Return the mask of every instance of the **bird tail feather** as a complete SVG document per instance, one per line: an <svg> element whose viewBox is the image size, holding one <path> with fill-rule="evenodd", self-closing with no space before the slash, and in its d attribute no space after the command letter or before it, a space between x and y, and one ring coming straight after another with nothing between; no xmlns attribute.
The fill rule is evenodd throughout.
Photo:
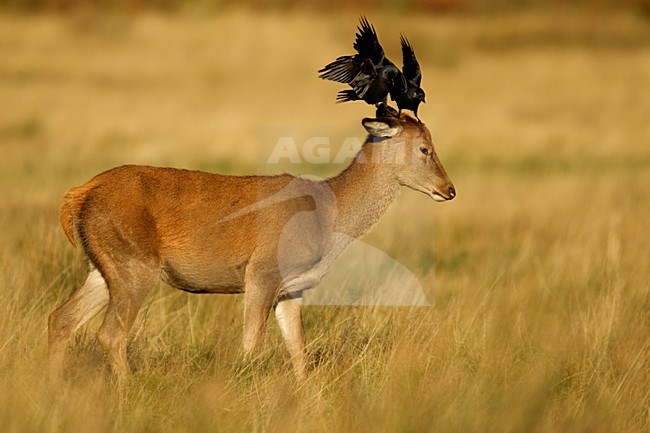
<svg viewBox="0 0 650 433"><path fill-rule="evenodd" d="M360 99L359 97L354 90L345 90L338 92L336 99L336 103L341 103L345 102L358 100Z"/></svg>

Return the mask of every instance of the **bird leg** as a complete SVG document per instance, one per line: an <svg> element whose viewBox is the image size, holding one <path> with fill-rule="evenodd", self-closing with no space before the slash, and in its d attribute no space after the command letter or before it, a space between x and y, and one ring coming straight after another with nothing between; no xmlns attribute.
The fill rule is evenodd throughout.
<svg viewBox="0 0 650 433"><path fill-rule="evenodd" d="M398 113L397 112L394 108L387 104L381 103L380 103L375 106L377 107L376 114L377 117L398 117Z"/></svg>

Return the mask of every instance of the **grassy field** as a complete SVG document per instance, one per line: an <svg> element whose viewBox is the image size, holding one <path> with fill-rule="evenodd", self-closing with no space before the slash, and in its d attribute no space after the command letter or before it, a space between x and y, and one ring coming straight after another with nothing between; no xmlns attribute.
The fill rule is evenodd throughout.
<svg viewBox="0 0 650 433"><path fill-rule="evenodd" d="M64 191L105 169L124 163L167 165L233 173L280 172L335 174L341 165L264 165L275 131L332 131L333 148L346 136L364 136L359 120L373 111L362 105L333 105L338 85L317 80L315 70L350 49L356 15L232 11L216 16L100 16L80 13L65 18L0 16L0 425L3 432L254 432L277 431L342 432L646 432L650 430L650 234L650 31L647 21L624 14L544 14L483 17L372 16L386 50L397 60L399 30L407 30L422 64L427 101L419 113L435 134L438 152L458 190L457 199L440 205L420 194L406 190L364 241L396 259L416 275L433 307L307 307L304 313L311 366L310 381L297 389L274 320L257 359L250 366L240 362L242 296L196 296L159 286L150 296L133 331L129 351L135 377L122 391L114 388L95 334L101 316L79 332L69 350L65 385L50 385L45 374L47 316L84 278L85 264L58 227L58 203Z"/></svg>

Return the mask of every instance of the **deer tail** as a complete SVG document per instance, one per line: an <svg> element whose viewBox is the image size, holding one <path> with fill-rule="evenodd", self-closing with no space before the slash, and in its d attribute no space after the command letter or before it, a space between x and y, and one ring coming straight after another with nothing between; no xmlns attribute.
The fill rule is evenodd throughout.
<svg viewBox="0 0 650 433"><path fill-rule="evenodd" d="M91 181L83 185L69 189L65 194L62 200L59 216L60 223L64 232L70 243L74 246L75 244L75 230L79 220L79 215L82 207L85 202L89 192L93 189L94 186Z"/></svg>

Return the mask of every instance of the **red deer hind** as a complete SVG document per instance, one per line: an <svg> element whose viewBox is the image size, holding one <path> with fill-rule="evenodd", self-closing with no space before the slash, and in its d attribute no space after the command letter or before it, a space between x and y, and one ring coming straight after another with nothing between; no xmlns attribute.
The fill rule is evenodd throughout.
<svg viewBox="0 0 650 433"><path fill-rule="evenodd" d="M59 218L70 243L79 241L90 263L90 270L85 283L49 317L49 363L53 374L60 374L67 344L72 333L107 306L97 337L107 353L112 370L119 379L124 379L130 371L127 359L127 337L145 297L159 278L175 288L195 293L244 293L243 352L249 355L263 335L269 312L273 307L296 374L300 378L306 377L306 355L301 314L302 292L316 286L336 258L352 240L366 233L385 212L403 185L424 193L439 202L455 197L455 190L436 153L428 127L405 114L398 117L366 118L362 122L369 135L353 162L337 176L321 181L295 177L287 174L275 176L230 176L194 171L143 166L123 166L101 173L83 185L71 189L64 195Z"/></svg>

